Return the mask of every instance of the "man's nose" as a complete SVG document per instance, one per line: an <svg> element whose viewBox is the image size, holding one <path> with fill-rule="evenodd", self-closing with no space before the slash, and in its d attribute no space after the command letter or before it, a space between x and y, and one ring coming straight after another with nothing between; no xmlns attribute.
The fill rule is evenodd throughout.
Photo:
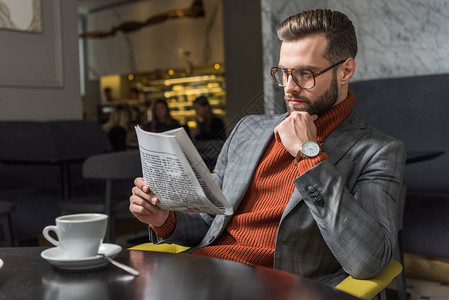
<svg viewBox="0 0 449 300"><path fill-rule="evenodd" d="M288 94L298 93L301 91L301 87L299 87L293 79L291 75L291 73L288 77L286 85L284 87L284 93L290 93Z"/></svg>

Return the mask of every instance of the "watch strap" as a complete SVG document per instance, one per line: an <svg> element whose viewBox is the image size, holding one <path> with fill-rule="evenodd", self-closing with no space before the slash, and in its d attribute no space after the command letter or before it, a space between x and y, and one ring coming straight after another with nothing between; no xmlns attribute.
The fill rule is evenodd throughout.
<svg viewBox="0 0 449 300"><path fill-rule="evenodd" d="M305 156L302 152L300 148L297 153L293 162L293 163L296 167L300 161L304 158L305 158Z"/></svg>

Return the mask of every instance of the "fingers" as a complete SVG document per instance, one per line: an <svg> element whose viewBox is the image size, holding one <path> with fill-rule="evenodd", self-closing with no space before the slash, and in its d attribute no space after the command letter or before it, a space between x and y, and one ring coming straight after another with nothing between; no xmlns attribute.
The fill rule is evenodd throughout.
<svg viewBox="0 0 449 300"><path fill-rule="evenodd" d="M147 193L151 190L149 188L148 186L145 182L143 178L142 177L138 177L134 180L134 184L138 187L143 191Z"/></svg>
<svg viewBox="0 0 449 300"><path fill-rule="evenodd" d="M162 226L166 221L168 217L169 213L167 210L164 210L142 198L134 194L130 197L130 201L129 210L137 219L146 224L158 226ZM153 197L151 201L157 204L158 202L157 198Z"/></svg>
<svg viewBox="0 0 449 300"><path fill-rule="evenodd" d="M282 142L281 139L279 132L279 125L275 127L274 132L275 138L277 142Z"/></svg>
<svg viewBox="0 0 449 300"><path fill-rule="evenodd" d="M134 212L139 213L144 213L145 210L149 212L154 213L158 211L160 207L156 206L159 202L159 199L151 192L149 188L144 181L143 178L140 177L135 179L134 183L137 185L132 188L132 194L130 198L130 208L132 208Z"/></svg>
<svg viewBox="0 0 449 300"><path fill-rule="evenodd" d="M145 192L140 188L138 186L134 186L132 189L133 196L134 195L135 195L139 197L148 200L146 201L150 201L155 195L150 192Z"/></svg>
<svg viewBox="0 0 449 300"><path fill-rule="evenodd" d="M135 185L132 189L132 194L129 200L130 202L129 209L132 214L143 223L157 226L161 226L167 220L169 212L158 207L159 200L156 195L152 193L142 177L139 177L134 180Z"/></svg>
<svg viewBox="0 0 449 300"><path fill-rule="evenodd" d="M310 115L309 113L301 111L295 111L297 112L292 112L280 125L284 123L290 123L292 127L296 128L298 130L302 130L306 131L310 128L316 129L316 125L313 123L318 119L318 115L314 114L315 115Z"/></svg>
<svg viewBox="0 0 449 300"><path fill-rule="evenodd" d="M308 120L310 117L314 122L318 117L318 116L314 114L315 115L311 115L307 112L303 111L295 111L291 113L286 119L291 118L297 119L301 119Z"/></svg>
<svg viewBox="0 0 449 300"><path fill-rule="evenodd" d="M298 149L300 149L305 141L316 141L317 137L317 131L316 126L313 122L319 117L316 115L310 115L309 113L302 111L296 111L291 113L288 117L275 127L274 132L275 137L277 142L281 142L289 153L293 156L296 156Z"/></svg>
<svg viewBox="0 0 449 300"><path fill-rule="evenodd" d="M141 220L143 219L146 223L150 224L154 224L154 220L157 216L161 215L163 210L156 205L160 202L154 195L150 200L140 197L134 193L130 198L130 203L129 208L130 212Z"/></svg>
<svg viewBox="0 0 449 300"><path fill-rule="evenodd" d="M149 201L145 199L135 195L130 196L130 208L131 212L136 213L142 214L149 213L156 213L161 209L156 205L158 202L155 197L151 198L152 200Z"/></svg>

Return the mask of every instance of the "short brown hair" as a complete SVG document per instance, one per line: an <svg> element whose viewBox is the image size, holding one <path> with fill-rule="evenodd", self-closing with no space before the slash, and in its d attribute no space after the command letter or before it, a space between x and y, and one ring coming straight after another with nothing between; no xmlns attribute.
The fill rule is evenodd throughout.
<svg viewBox="0 0 449 300"><path fill-rule="evenodd" d="M300 39L313 34L325 34L328 42L327 48L323 56L332 63L347 58L355 58L357 51L357 41L354 27L350 19L344 14L338 11L333 11L329 9L316 9L314 10L308 10L289 17L282 22L279 26L277 32L279 39L283 41L291 41Z"/></svg>

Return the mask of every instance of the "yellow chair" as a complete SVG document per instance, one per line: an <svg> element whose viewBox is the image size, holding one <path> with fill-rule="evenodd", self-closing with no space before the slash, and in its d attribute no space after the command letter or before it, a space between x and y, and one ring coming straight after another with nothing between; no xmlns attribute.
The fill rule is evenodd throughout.
<svg viewBox="0 0 449 300"><path fill-rule="evenodd" d="M133 250L152 251L157 252L174 253L176 254L186 250L190 248L191 247L186 247L175 244L160 244L146 243L142 243L144 244L137 245L127 249L129 250Z"/></svg>
<svg viewBox="0 0 449 300"><path fill-rule="evenodd" d="M368 300L371 299L380 293L381 297L385 295L385 289L395 277L401 273L403 267L397 261L392 260L382 273L374 278L366 280L359 280L355 279L351 276L349 276L343 280L340 284L336 286L336 289L359 298ZM190 248L174 244L161 244L145 243L129 248L129 250L135 250L150 251L172 253L179 253Z"/></svg>
<svg viewBox="0 0 449 300"><path fill-rule="evenodd" d="M336 289L359 298L368 300L371 299L377 295L380 294L381 299L385 297L385 288L390 284L392 280L402 272L402 265L394 260L391 260L388 266L376 277L371 279L363 280L359 280L355 279L351 276L349 276L343 280L340 284L336 286Z"/></svg>

